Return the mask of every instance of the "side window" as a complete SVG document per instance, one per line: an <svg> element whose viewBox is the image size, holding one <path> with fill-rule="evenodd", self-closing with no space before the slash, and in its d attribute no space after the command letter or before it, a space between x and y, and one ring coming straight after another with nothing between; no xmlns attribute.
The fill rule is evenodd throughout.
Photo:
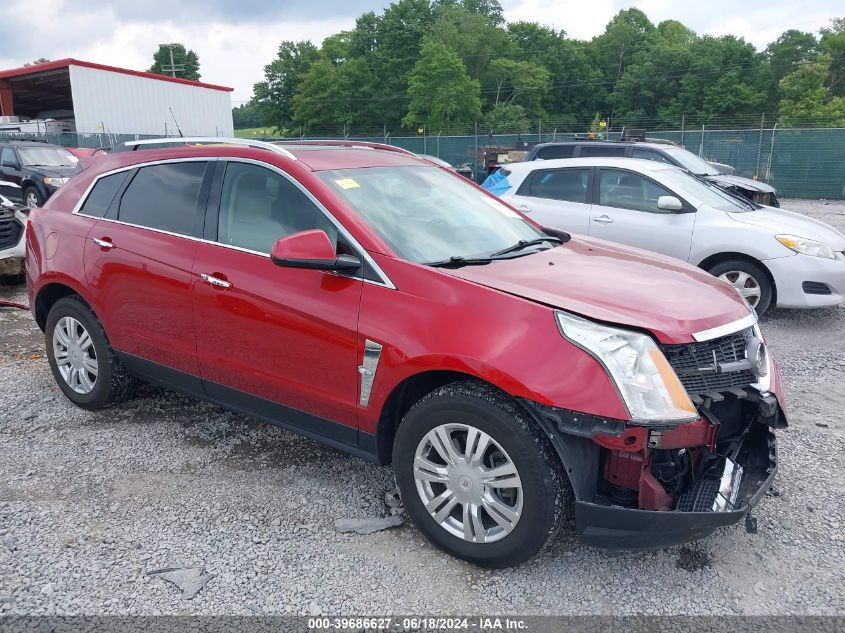
<svg viewBox="0 0 845 633"><path fill-rule="evenodd" d="M531 178L529 193L530 197L543 198L582 203L587 203L588 197L589 169L564 169L562 170L545 170L535 172Z"/></svg>
<svg viewBox="0 0 845 633"><path fill-rule="evenodd" d="M86 215L100 218L104 217L114 197L128 175L129 171L125 171L100 178L96 183L80 209L79 213Z"/></svg>
<svg viewBox="0 0 845 633"><path fill-rule="evenodd" d="M14 151L12 148L7 146L8 147L4 147L0 153L0 165L7 166L13 165L17 163Z"/></svg>
<svg viewBox="0 0 845 633"><path fill-rule="evenodd" d="M570 158L574 155L575 145L553 145L542 148L537 152L536 158L544 160Z"/></svg>
<svg viewBox="0 0 845 633"><path fill-rule="evenodd" d="M623 146L614 146L602 145L599 143L580 146L580 157L624 157L626 148Z"/></svg>
<svg viewBox="0 0 845 633"><path fill-rule="evenodd" d="M607 206L654 213L667 213L657 208L657 203L660 196L675 195L662 187L636 174L613 170L602 170L600 174L599 189L599 204Z"/></svg>
<svg viewBox="0 0 845 633"><path fill-rule="evenodd" d="M306 230L317 229L325 230L333 244L337 244L337 231L322 211L290 180L268 169L250 164L231 162L227 167L223 183L218 223L218 242L262 253L269 253L274 242L282 237Z"/></svg>
<svg viewBox="0 0 845 633"><path fill-rule="evenodd" d="M195 218L197 203L207 162L180 162L155 165L141 168L132 180L122 196L118 213L118 220L132 224L166 231L183 235L191 234Z"/></svg>
<svg viewBox="0 0 845 633"><path fill-rule="evenodd" d="M656 151L648 149L634 148L632 152L632 158L644 159L668 164L674 164L662 154Z"/></svg>

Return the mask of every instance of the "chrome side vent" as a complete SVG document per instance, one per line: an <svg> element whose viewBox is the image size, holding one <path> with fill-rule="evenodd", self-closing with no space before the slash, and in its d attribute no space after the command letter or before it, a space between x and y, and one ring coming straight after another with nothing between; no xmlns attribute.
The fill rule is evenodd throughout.
<svg viewBox="0 0 845 633"><path fill-rule="evenodd" d="M382 350L382 345L367 338L365 342L363 361L358 370L361 375L360 397L359 400L360 405L366 407L368 404L380 357Z"/></svg>

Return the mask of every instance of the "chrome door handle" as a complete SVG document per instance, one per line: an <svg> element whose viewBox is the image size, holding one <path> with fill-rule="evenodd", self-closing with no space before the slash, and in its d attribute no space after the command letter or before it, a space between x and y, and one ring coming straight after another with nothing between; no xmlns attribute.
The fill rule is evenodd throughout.
<svg viewBox="0 0 845 633"><path fill-rule="evenodd" d="M211 275L204 273L203 272L200 276L203 281L205 281L214 286L222 288L230 288L232 284L226 280L220 279Z"/></svg>
<svg viewBox="0 0 845 633"><path fill-rule="evenodd" d="M527 214L531 212L531 210L529 206L524 204L517 204L519 205L515 205L515 208L521 212Z"/></svg>
<svg viewBox="0 0 845 633"><path fill-rule="evenodd" d="M614 222L614 220L608 216L607 215L603 215L592 219L593 222L604 224L610 224Z"/></svg>
<svg viewBox="0 0 845 633"><path fill-rule="evenodd" d="M110 250L115 247L114 243L107 239L90 238L93 242L100 247L107 250Z"/></svg>

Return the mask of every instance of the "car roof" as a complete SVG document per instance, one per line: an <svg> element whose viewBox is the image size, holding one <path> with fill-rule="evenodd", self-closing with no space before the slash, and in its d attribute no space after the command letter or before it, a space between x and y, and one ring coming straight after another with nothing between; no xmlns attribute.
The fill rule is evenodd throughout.
<svg viewBox="0 0 845 633"><path fill-rule="evenodd" d="M537 160L519 163L512 163L505 166L509 171L531 171L545 169L569 167L614 167L631 169L642 172L653 172L679 168L675 166L651 160L620 157L585 157L583 158L565 158L559 159Z"/></svg>
<svg viewBox="0 0 845 633"><path fill-rule="evenodd" d="M614 140L590 139L576 139L568 141L559 141L540 143L534 146L535 151L539 149L547 147L570 146L587 146L591 145L604 146L642 146L656 149L679 148L680 146L672 142L661 143L650 141L636 141Z"/></svg>
<svg viewBox="0 0 845 633"><path fill-rule="evenodd" d="M0 144L11 145L18 147L59 147L64 149L63 146L55 144L38 141L28 140L16 140L10 139L8 140L0 139Z"/></svg>
<svg viewBox="0 0 845 633"><path fill-rule="evenodd" d="M143 163L188 158L245 158L280 165L292 160L311 171L415 165L432 167L431 163L408 151L377 144L358 144L339 142L319 142L275 143L280 149L275 151L268 143L257 146L229 143L222 141L191 145L178 145L161 148L152 146L132 151L114 151L96 160L97 172L103 172Z"/></svg>

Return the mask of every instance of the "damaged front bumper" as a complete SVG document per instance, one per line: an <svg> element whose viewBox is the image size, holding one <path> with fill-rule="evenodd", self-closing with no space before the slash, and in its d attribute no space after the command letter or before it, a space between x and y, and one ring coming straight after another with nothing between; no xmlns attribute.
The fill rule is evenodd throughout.
<svg viewBox="0 0 845 633"><path fill-rule="evenodd" d="M777 456L775 435L771 429L761 428L758 434L745 443L743 457L736 462L742 469L734 499L723 500L717 488L711 498L704 489L704 505L712 503L708 511L685 511L681 510L657 511L622 507L600 502L579 500L575 504L576 534L579 542L592 546L615 549L652 549L681 544L707 537L721 527L738 523L771 487L777 471Z"/></svg>
<svg viewBox="0 0 845 633"><path fill-rule="evenodd" d="M565 466L575 497L575 522L577 540L581 543L602 548L634 550L655 549L684 543L707 537L721 527L741 521L771 487L778 468L775 429L787 425L779 396L749 387L718 396L718 402L709 399L699 407L702 417L692 423L669 429L656 430L533 403L525 403L552 443ZM779 391L779 376L776 369L772 384ZM686 460L687 468L679 467Z"/></svg>

